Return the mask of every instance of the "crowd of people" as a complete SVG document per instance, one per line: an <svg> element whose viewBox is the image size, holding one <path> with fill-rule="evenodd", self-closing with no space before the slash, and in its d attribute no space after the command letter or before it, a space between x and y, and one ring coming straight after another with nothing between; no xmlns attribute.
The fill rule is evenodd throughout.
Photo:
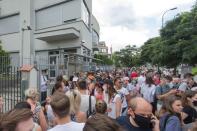
<svg viewBox="0 0 197 131"><path fill-rule="evenodd" d="M42 78L41 89L29 87L25 92L25 101L20 102L11 110L0 115L0 131L83 131L197 131L197 84L194 80L192 74L188 73L184 75L184 79L177 76L170 72L158 72L153 69L149 70L145 67L141 67L137 68L130 68L105 72L100 71L94 72L84 72L76 73L69 78L66 76L61 75L56 77L56 82L49 96L46 92L47 88L47 84L44 77ZM3 98L0 97L0 111L3 105Z"/></svg>

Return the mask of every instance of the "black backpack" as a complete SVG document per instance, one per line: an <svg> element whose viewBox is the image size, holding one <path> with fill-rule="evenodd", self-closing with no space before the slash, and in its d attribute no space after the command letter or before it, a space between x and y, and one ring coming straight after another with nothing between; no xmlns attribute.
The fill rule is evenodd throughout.
<svg viewBox="0 0 197 131"><path fill-rule="evenodd" d="M167 115L164 120L164 124L162 129L161 130L161 131L165 131L165 130L167 123L168 119L173 115L168 114Z"/></svg>

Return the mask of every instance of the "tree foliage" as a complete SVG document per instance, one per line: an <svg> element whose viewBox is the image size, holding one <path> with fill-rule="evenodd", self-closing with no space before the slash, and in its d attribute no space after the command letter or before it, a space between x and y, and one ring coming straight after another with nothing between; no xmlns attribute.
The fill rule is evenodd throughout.
<svg viewBox="0 0 197 131"><path fill-rule="evenodd" d="M132 46L128 45L127 46L119 51L115 52L113 55L113 60L116 67L130 67L140 63L140 49L135 46L136 45Z"/></svg>
<svg viewBox="0 0 197 131"><path fill-rule="evenodd" d="M197 3L196 3L190 12L185 12L183 13L178 15L177 17L170 21L168 21L164 28L163 27L160 31L160 36L158 37L152 38L147 41L141 48L142 49L141 54L141 59L143 63L150 62L150 63L163 65L171 67L176 67L179 63L196 64L197 62Z"/></svg>
<svg viewBox="0 0 197 131"><path fill-rule="evenodd" d="M8 53L7 53L3 50L1 44L1 40L0 42L0 75L3 71L4 73L8 68L9 62L10 64L10 59L8 57Z"/></svg>
<svg viewBox="0 0 197 131"><path fill-rule="evenodd" d="M95 54L94 57L95 58L99 60L94 60L94 62L96 62L98 64L113 65L113 61L109 58L108 59L108 55L99 54Z"/></svg>
<svg viewBox="0 0 197 131"><path fill-rule="evenodd" d="M7 55L7 53L3 50L1 44L1 40L0 42L0 57L3 56Z"/></svg>

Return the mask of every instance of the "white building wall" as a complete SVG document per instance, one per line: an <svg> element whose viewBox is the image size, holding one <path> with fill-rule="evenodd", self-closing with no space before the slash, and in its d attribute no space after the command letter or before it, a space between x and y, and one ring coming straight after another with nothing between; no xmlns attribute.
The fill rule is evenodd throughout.
<svg viewBox="0 0 197 131"><path fill-rule="evenodd" d="M36 39L35 42L36 45L35 46L36 50L47 50L56 49L69 48L78 46L79 48L79 40L77 39L72 40L58 41L50 43L49 43L39 40Z"/></svg>
<svg viewBox="0 0 197 131"><path fill-rule="evenodd" d="M100 34L100 27L98 22L95 16L92 16L92 28L98 33L96 34Z"/></svg>
<svg viewBox="0 0 197 131"><path fill-rule="evenodd" d="M9 52L19 52L20 48L21 38L20 39L20 34L18 33L12 33L14 34L9 34L1 36L0 35L0 39L3 49Z"/></svg>
<svg viewBox="0 0 197 131"><path fill-rule="evenodd" d="M23 49L21 49L22 41L24 45L23 50L23 57L28 58L34 56L33 52L36 51L36 56L40 55L49 56L48 50L54 50L70 48L77 48L77 53L83 55L83 47L88 50L92 50L92 0L71 0L73 1L67 0L4 0L0 1L1 15L11 15L9 14L19 13L19 17L18 30L10 34L0 35L0 39L3 45L3 49L10 52L18 52ZM68 39L58 41L48 42L41 40L37 39L40 33L48 32L52 32L55 30L66 29L68 28L75 28L73 29L80 33L78 38ZM84 14L82 5L84 1L87 8L88 7L89 16L90 16L88 26L84 19ZM27 26L30 26L32 30L27 30ZM30 61L26 63L31 63ZM24 31L21 30L24 29Z"/></svg>
<svg viewBox="0 0 197 131"><path fill-rule="evenodd" d="M67 1L69 0L34 0L34 6L36 10L41 8L45 7L56 4Z"/></svg>
<svg viewBox="0 0 197 131"><path fill-rule="evenodd" d="M1 16L6 15L7 15L19 12L20 10L20 5L23 3L18 1L20 0L2 0L4 1L0 1L1 9L1 15L0 13Z"/></svg>
<svg viewBox="0 0 197 131"><path fill-rule="evenodd" d="M76 19L80 19L81 16L80 15L81 10L80 9L80 1L78 0L75 0L71 1L63 3L46 8L36 11L36 28L37 30L46 28L50 27L59 26L66 23L64 22L67 22Z"/></svg>

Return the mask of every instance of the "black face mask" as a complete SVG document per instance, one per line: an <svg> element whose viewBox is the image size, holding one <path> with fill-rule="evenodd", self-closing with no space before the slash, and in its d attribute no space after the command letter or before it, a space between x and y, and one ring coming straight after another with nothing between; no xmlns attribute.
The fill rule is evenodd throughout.
<svg viewBox="0 0 197 131"><path fill-rule="evenodd" d="M136 123L136 124L142 128L148 129L152 128L151 118L144 117L139 115L135 114L135 118L133 119Z"/></svg>
<svg viewBox="0 0 197 131"><path fill-rule="evenodd" d="M193 105L196 106L197 106L197 101L193 101Z"/></svg>

